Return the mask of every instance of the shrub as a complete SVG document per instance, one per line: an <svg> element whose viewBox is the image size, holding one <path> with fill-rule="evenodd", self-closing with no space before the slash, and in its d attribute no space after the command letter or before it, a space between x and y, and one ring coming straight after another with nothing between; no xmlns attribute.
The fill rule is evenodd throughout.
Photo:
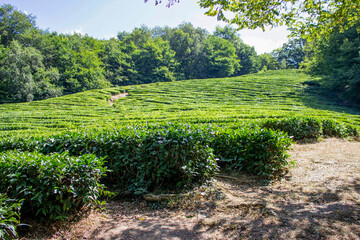
<svg viewBox="0 0 360 240"><path fill-rule="evenodd" d="M292 117L294 118L271 119L265 121L262 126L270 129L277 130L285 132L295 140L299 140L315 138L319 137L322 133L321 128L321 121L315 118Z"/></svg>
<svg viewBox="0 0 360 240"><path fill-rule="evenodd" d="M272 130L262 129L245 130L228 130L216 133L212 145L215 155L220 158L220 165L223 166L238 170L244 170L251 174L253 174L268 178L271 178L280 174L290 165L287 159L290 156L285 153L290 147L292 142L290 138L288 138L286 134Z"/></svg>
<svg viewBox="0 0 360 240"><path fill-rule="evenodd" d="M5 141L1 145L3 149L17 149L22 151L29 150L31 151L36 150L45 154L56 152L60 153L66 151L75 156L86 154L94 154L100 157L106 157L108 170L112 170L103 181L110 186L115 187L120 187L131 192L140 193L162 189L179 189L189 185L189 183L200 183L214 175L217 170L216 160L212 152L208 145L209 140L204 136L202 131L183 124L181 127L169 124L165 126L131 127L108 130L98 133L82 131L83 132L69 132L51 137L24 139L13 139Z"/></svg>
<svg viewBox="0 0 360 240"><path fill-rule="evenodd" d="M9 139L0 143L0 148L6 149L13 148L21 150L36 150L45 153L69 151L70 155L94 154L99 157L106 157L108 170L112 170L103 181L109 186L119 186L134 193L144 193L150 191L176 189L180 189L192 183L201 183L215 174L218 168L215 158L221 158L220 166L231 166L237 169L244 169L250 173L267 177L277 174L288 165L286 151L292 143L285 133L253 127L240 130L234 126L230 128L225 128L208 124L195 125L181 124L168 124L164 126L155 125L131 127L104 130L100 132L83 131L79 132L69 132L55 136L24 139Z"/></svg>
<svg viewBox="0 0 360 240"><path fill-rule="evenodd" d="M96 201L100 195L104 193L104 186L98 182L105 173L107 169L103 167L103 160L97 158L93 155L84 155L80 157L69 157L68 153L56 154L52 154L48 156L35 152L28 152L6 151L0 157L0 188L0 192L5 192L10 197L16 199L24 199L21 214L35 216L41 219L55 220L60 219L65 219L69 213L72 213L87 204Z"/></svg>
<svg viewBox="0 0 360 240"><path fill-rule="evenodd" d="M344 123L339 123L331 119L323 119L322 122L322 132L325 137L355 137L359 135L359 133L357 129L349 125L345 125Z"/></svg>
<svg viewBox="0 0 360 240"><path fill-rule="evenodd" d="M7 194L0 193L0 239L15 239L17 236L16 228L17 226L20 222L20 216L21 200L16 200L10 199L5 195Z"/></svg>
<svg viewBox="0 0 360 240"><path fill-rule="evenodd" d="M124 158L124 152L120 152L119 157L123 161L117 161L116 171L124 169L133 169L132 176L133 181L129 188L139 193L145 192L149 190L182 188L192 183L201 183L213 176L217 170L217 164L211 148L206 145L198 138L197 134L201 135L201 132L194 130L171 127L166 129L160 129L149 133L143 137L141 143L135 151L137 156L129 158Z"/></svg>

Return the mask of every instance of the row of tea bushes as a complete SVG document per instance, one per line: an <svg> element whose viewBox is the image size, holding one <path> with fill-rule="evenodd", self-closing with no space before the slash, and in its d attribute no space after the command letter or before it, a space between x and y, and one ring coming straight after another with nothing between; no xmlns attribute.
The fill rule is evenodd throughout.
<svg viewBox="0 0 360 240"><path fill-rule="evenodd" d="M194 182L202 182L215 174L218 168L212 149L208 145L208 140L203 131L189 128L185 128L169 125L155 128L143 127L129 127L118 129L105 130L99 133L95 133L92 131L69 132L49 137L44 137L24 139L11 139L2 142L1 146L2 150L9 149L17 149L21 151L37 151L47 154L55 152L60 153L66 151L71 155L77 156L85 154L94 154L99 157L106 157L106 165L110 171L104 181L109 186L139 194L149 191L154 191L158 189L178 189L183 188Z"/></svg>
<svg viewBox="0 0 360 240"><path fill-rule="evenodd" d="M348 137L359 137L359 130L356 128L348 124L344 124L343 122L338 122L332 119L321 119L309 117L292 117L290 118L268 119L263 121L260 125L263 127L275 130L279 130L285 132L295 140L297 141L300 140L317 138L321 136L328 137L337 137L341 138Z"/></svg>
<svg viewBox="0 0 360 240"><path fill-rule="evenodd" d="M227 129L222 131L221 134L216 134L211 144L212 147L216 156L220 157L219 165L222 167L228 167L234 170L244 170L249 173L258 175L267 178L271 178L276 177L284 173L287 169L289 165L294 163L288 161L288 156L287 151L291 147L292 141L285 133L266 129L240 130Z"/></svg>
<svg viewBox="0 0 360 240"><path fill-rule="evenodd" d="M254 128L246 129L228 129L216 126L208 125L170 124L161 126L139 126L105 130L97 133L92 131L69 132L49 137L37 137L18 139L11 139L3 140L0 144L0 150L17 149L21 151L38 151L44 154L68 151L70 155L79 156L85 154L94 154L99 157L106 157L106 165L110 171L104 181L109 186L120 186L125 190L140 194L145 192L168 189L181 189L192 183L200 183L214 175L218 169L217 158L220 166L230 166L240 170L245 170L251 174L259 175L265 177L272 177L288 165L286 151L291 146L291 140L282 132L265 129Z"/></svg>

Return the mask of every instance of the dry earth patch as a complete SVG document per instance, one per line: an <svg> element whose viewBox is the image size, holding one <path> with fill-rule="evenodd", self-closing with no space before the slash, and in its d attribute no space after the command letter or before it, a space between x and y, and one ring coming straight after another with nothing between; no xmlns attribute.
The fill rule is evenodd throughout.
<svg viewBox="0 0 360 240"><path fill-rule="evenodd" d="M113 105L117 99L126 97L128 94L129 93L119 93L121 94L113 95L111 96L109 100L110 106L114 106Z"/></svg>

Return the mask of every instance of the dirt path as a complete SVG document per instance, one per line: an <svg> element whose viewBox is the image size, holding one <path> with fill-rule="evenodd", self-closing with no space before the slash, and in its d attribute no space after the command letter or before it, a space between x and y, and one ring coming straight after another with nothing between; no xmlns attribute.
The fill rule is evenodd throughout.
<svg viewBox="0 0 360 240"><path fill-rule="evenodd" d="M297 164L282 181L265 186L260 184L255 178L247 176L237 176L237 180L227 180L219 177L211 183L198 189L195 193L189 195L180 201L171 202L168 208L156 210L157 204L150 204L143 201L128 202L124 201L110 202L104 212L94 212L80 221L54 233L50 239L312 239L360 239L360 142L350 142L337 139L327 139L322 142L314 144L295 145L291 153Z"/></svg>
<svg viewBox="0 0 360 240"><path fill-rule="evenodd" d="M127 93L123 93L119 94L111 96L111 98L109 100L110 106L114 106L113 105L117 99L125 97L129 94Z"/></svg>

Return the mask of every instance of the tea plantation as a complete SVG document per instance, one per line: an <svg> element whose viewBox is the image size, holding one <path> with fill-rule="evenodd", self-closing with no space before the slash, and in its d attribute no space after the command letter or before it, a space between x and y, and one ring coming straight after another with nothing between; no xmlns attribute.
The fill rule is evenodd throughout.
<svg viewBox="0 0 360 240"><path fill-rule="evenodd" d="M268 179L280 177L290 165L287 152L293 141L329 136L359 138L360 111L345 106L322 93L315 80L298 70L280 70L231 78L191 80L101 89L30 103L6 104L0 105L0 201L0 206L5 210L0 219L4 235L11 236L19 216L35 216L40 219L52 220L63 219L90 203L97 202L103 194L107 194L106 187L114 191L141 195L148 192L181 191L212 177L223 167L250 173ZM129 93L110 104L110 97L120 93Z"/></svg>
<svg viewBox="0 0 360 240"><path fill-rule="evenodd" d="M170 122L175 123L203 123L232 124L251 120L291 117L312 117L333 119L339 122L356 126L360 125L360 111L345 107L318 93L317 87L310 87L304 83L314 81L310 77L295 70L282 70L231 78L192 80L139 85L96 90L40 101L35 101L30 103L8 104L0 104L0 136L5 137L9 136L42 134L47 133L51 134L64 130L90 128L132 126L150 123L161 124ZM118 99L112 107L109 103L110 96L123 92L129 92L128 96Z"/></svg>

